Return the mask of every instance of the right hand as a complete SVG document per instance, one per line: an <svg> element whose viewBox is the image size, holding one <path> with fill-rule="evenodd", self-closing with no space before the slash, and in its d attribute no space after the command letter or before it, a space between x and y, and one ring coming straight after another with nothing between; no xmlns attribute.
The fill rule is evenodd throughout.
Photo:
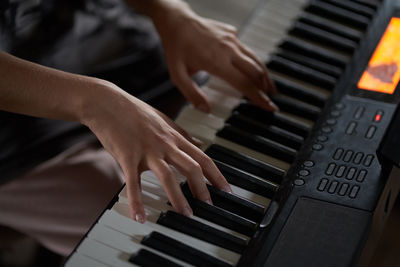
<svg viewBox="0 0 400 267"><path fill-rule="evenodd" d="M132 218L142 223L146 220L141 194L140 173L146 170L152 170L160 180L171 203L176 211L188 216L192 215L192 211L182 192L176 177L170 165L174 167L186 177L190 188L194 196L203 201L211 203L211 199L204 180L204 176L216 187L227 192L231 192L230 186L210 158L191 142L188 136L181 129L165 116L145 103L130 95L111 83L102 82L102 88L86 106L82 121L86 125L94 132L105 148L119 162L125 177Z"/></svg>

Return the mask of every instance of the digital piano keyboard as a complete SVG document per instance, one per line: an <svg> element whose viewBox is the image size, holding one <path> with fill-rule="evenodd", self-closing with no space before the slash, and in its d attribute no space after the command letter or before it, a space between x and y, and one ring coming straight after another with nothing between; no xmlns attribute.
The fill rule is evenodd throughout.
<svg viewBox="0 0 400 267"><path fill-rule="evenodd" d="M66 266L303 266L367 266L377 240L399 190L399 180L396 176L400 153L396 151L400 122L397 106L400 89L396 90L400 75L400 21L394 0L249 0L192 1L191 5L199 14L231 23L239 28L239 38L264 60L280 93L271 97L280 108L280 112L268 113L253 105L222 81L214 77L203 87L212 102L212 114L205 114L189 106L185 107L176 120L181 127L204 142L203 149L213 160L232 186L233 194L228 194L209 186L214 207L193 198L181 175L182 189L193 209L195 216L188 218L174 212L157 178L150 171L142 174L143 199L149 220L143 225L130 219L125 187L104 212L66 262Z"/></svg>

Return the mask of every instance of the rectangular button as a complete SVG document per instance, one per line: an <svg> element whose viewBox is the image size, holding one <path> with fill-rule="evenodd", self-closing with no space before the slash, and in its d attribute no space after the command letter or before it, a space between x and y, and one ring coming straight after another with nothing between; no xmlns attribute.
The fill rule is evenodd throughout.
<svg viewBox="0 0 400 267"><path fill-rule="evenodd" d="M353 134L354 133L357 126L357 123L353 121L349 123L346 129L345 133L349 135Z"/></svg>
<svg viewBox="0 0 400 267"><path fill-rule="evenodd" d="M337 148L333 156L333 159L338 160L340 159L344 151L342 148Z"/></svg>
<svg viewBox="0 0 400 267"><path fill-rule="evenodd" d="M349 169L349 170L346 176L346 179L351 180L353 179L356 172L356 168L352 167L350 168Z"/></svg>
<svg viewBox="0 0 400 267"><path fill-rule="evenodd" d="M359 106L359 108L358 106L353 116L355 120L356 119L360 119L362 116L364 112L365 108L363 106Z"/></svg>
<svg viewBox="0 0 400 267"><path fill-rule="evenodd" d="M327 168L325 173L328 175L332 175L336 166L336 164L332 163L330 163Z"/></svg>
<svg viewBox="0 0 400 267"><path fill-rule="evenodd" d="M346 162L350 162L353 155L354 154L352 150L347 150L344 156L343 161Z"/></svg>
<svg viewBox="0 0 400 267"><path fill-rule="evenodd" d="M329 181L328 179L324 178L322 179L321 180L317 188L319 191L324 191Z"/></svg>
<svg viewBox="0 0 400 267"><path fill-rule="evenodd" d="M367 171L363 169L364 170L360 170L357 176L356 180L359 182L363 182L367 174Z"/></svg>
<svg viewBox="0 0 400 267"><path fill-rule="evenodd" d="M355 198L357 195L359 191L360 187L356 185L354 186L353 186L349 194L350 199L351 198Z"/></svg>
<svg viewBox="0 0 400 267"><path fill-rule="evenodd" d="M365 135L365 138L370 139L372 139L376 131L377 127L372 125L372 126L369 127Z"/></svg>
<svg viewBox="0 0 400 267"><path fill-rule="evenodd" d="M329 187L328 190L329 193L333 194L336 190L339 183L336 181L332 181L332 182Z"/></svg>
<svg viewBox="0 0 400 267"><path fill-rule="evenodd" d="M338 193L340 196L344 196L346 193L349 187L349 184L345 183L343 184L342 184L340 188Z"/></svg>
<svg viewBox="0 0 400 267"><path fill-rule="evenodd" d="M364 166L369 167L371 165L374 158L374 155L370 154L368 155L367 155L363 163Z"/></svg>
<svg viewBox="0 0 400 267"><path fill-rule="evenodd" d="M364 154L362 152L358 152L358 154L357 152L353 160L353 163L358 164L360 164L363 158Z"/></svg>
<svg viewBox="0 0 400 267"><path fill-rule="evenodd" d="M336 176L336 177L340 177L338 178L342 177L346 169L346 166L342 165L337 169Z"/></svg>

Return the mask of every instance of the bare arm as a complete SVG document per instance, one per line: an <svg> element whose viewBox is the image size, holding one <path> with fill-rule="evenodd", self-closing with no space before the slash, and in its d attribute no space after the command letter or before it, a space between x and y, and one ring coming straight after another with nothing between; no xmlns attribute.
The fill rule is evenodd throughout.
<svg viewBox="0 0 400 267"><path fill-rule="evenodd" d="M192 211L181 191L179 185L170 165L174 166L187 177L192 192L200 200L211 202L210 196L203 179L204 176L217 187L226 191L230 191L229 185L211 160L204 153L185 138L179 128L171 121L162 114L143 102L125 92L113 84L103 80L64 72L45 67L19 59L0 51L0 105L0 109L8 111L47 118L77 121L86 125L94 132L105 148L119 163L125 175L131 209L132 218L140 222L144 222L146 218L141 200L140 173L145 170L152 169L161 181L172 204L177 211L186 215L191 215Z"/></svg>

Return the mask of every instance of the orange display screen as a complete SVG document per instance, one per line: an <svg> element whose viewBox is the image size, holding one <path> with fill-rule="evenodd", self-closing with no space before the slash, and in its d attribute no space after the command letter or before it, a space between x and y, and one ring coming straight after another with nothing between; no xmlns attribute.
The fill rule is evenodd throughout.
<svg viewBox="0 0 400 267"><path fill-rule="evenodd" d="M400 79L400 18L396 18L392 18L383 35L370 60L366 69L360 79L357 86L361 89L379 92L387 94L393 94Z"/></svg>

